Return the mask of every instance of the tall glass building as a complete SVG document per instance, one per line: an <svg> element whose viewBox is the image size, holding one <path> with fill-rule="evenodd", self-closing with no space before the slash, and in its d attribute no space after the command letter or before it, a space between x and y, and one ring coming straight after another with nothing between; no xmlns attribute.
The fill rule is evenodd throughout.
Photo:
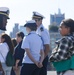
<svg viewBox="0 0 74 75"><path fill-rule="evenodd" d="M55 15L50 14L50 25L55 25L53 24L57 25L61 25L60 24L63 19L65 19L65 14L61 14L61 10L59 8L58 10L58 14L53 14Z"/></svg>

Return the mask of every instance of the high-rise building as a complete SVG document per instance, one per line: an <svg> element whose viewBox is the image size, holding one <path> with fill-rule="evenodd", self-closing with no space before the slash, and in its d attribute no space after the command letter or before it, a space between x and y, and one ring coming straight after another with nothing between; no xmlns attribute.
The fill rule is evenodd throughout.
<svg viewBox="0 0 74 75"><path fill-rule="evenodd" d="M20 31L24 33L25 36L27 34L26 29L24 26L21 26L17 23L16 22L12 32L10 32L11 39L12 38L16 38L16 33Z"/></svg>
<svg viewBox="0 0 74 75"><path fill-rule="evenodd" d="M20 26L19 29L19 31L23 32L25 36L27 34L26 29L24 26Z"/></svg>
<svg viewBox="0 0 74 75"><path fill-rule="evenodd" d="M12 32L10 32L10 34L11 38L15 38L16 36L16 34L19 30L19 26L18 28L19 24L17 23L16 22Z"/></svg>
<svg viewBox="0 0 74 75"><path fill-rule="evenodd" d="M50 14L50 25L60 25L61 22L64 18L65 20L65 14L61 14L61 10L59 8L58 10L58 14L53 14L55 15Z"/></svg>

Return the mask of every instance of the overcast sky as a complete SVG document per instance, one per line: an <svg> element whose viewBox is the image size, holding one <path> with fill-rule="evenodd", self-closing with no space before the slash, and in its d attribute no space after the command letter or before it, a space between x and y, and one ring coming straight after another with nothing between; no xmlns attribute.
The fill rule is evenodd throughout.
<svg viewBox="0 0 74 75"><path fill-rule="evenodd" d="M8 34L11 30L12 31L13 26L14 28L14 23L19 23L20 25L24 25L26 20L30 20L32 17L32 12L35 11L36 11L44 15L45 17L45 19L43 21L44 26L47 28L48 28L48 26L50 23L50 14L58 13L58 8L62 9L61 10L61 13L65 13L65 18L70 18L74 19L74 0L0 0L0 7L9 7L10 11L10 20L8 20L7 31Z"/></svg>

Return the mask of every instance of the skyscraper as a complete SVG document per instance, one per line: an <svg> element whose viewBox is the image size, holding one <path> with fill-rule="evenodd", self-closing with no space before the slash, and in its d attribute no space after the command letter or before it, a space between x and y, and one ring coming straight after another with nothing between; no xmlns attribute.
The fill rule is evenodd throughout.
<svg viewBox="0 0 74 75"><path fill-rule="evenodd" d="M10 34L11 38L16 38L16 33L19 32L19 31L24 33L24 35L27 35L26 28L24 26L20 26L19 23L15 23L12 33L11 31Z"/></svg>
<svg viewBox="0 0 74 75"><path fill-rule="evenodd" d="M54 15L50 14L50 25L58 25L56 26L60 25L61 22L64 18L65 20L65 14L61 14L61 10L59 8L58 10L58 14L55 13Z"/></svg>
<svg viewBox="0 0 74 75"><path fill-rule="evenodd" d="M10 34L11 38L15 38L16 36L16 34L19 30L19 26L18 28L19 24L17 23L16 22L12 32L10 32Z"/></svg>
<svg viewBox="0 0 74 75"><path fill-rule="evenodd" d="M26 29L24 26L20 26L19 29L19 31L23 32L25 36L27 34Z"/></svg>

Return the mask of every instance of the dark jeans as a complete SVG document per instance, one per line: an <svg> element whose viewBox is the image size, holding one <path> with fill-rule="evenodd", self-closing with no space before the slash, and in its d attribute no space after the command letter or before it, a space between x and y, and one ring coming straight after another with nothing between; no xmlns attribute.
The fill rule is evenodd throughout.
<svg viewBox="0 0 74 75"><path fill-rule="evenodd" d="M21 71L21 75L39 75L40 69L41 68L39 68L34 64L29 64L25 63L22 67Z"/></svg>
<svg viewBox="0 0 74 75"><path fill-rule="evenodd" d="M38 75L47 75L47 68L48 60L48 56L44 59L43 64L43 66L40 70L40 74Z"/></svg>

